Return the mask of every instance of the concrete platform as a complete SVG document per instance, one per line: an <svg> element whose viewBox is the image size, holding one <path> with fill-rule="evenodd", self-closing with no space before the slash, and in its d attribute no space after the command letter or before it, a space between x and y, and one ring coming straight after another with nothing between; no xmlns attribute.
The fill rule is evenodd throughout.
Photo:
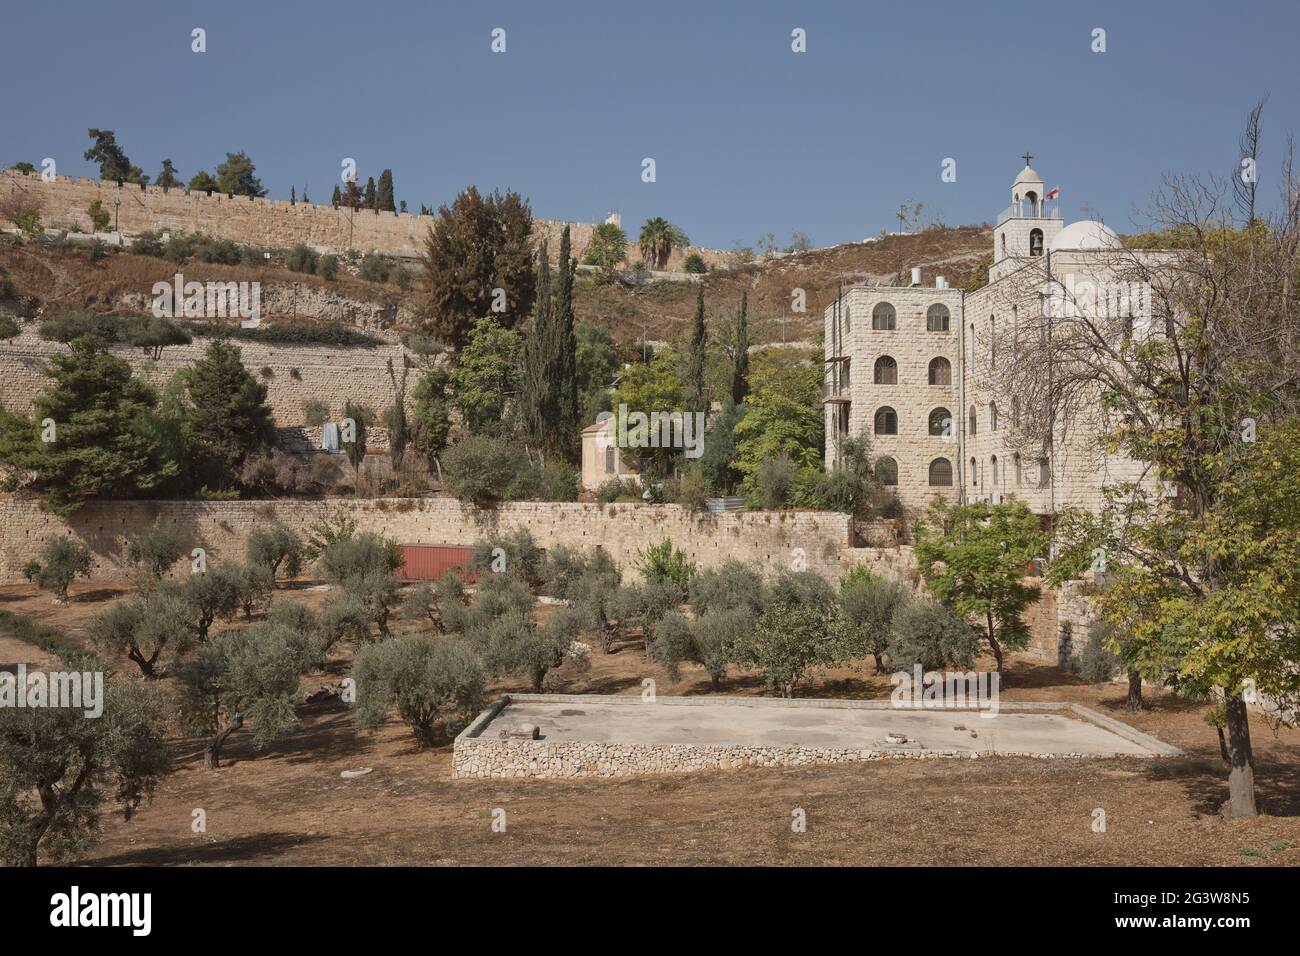
<svg viewBox="0 0 1300 956"><path fill-rule="evenodd" d="M1077 705L1060 703L1003 703L995 716L968 710L899 709L889 701L783 700L768 698L660 697L652 702L634 696L512 695L495 703L457 738L453 767L454 776L617 776L739 766L833 763L894 757L977 757L999 755L1058 757L1156 756L1177 753L1176 749L1121 722ZM521 729L536 726L536 739Z"/></svg>

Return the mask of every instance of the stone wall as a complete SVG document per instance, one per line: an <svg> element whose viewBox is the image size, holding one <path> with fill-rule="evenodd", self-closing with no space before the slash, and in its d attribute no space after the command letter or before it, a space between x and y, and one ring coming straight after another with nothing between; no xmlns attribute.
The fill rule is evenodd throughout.
<svg viewBox="0 0 1300 956"><path fill-rule="evenodd" d="M631 567L641 550L668 537L702 567L716 565L729 558L756 562L771 571L790 566L794 549L801 548L809 570L837 577L840 552L849 545L849 519L843 514L816 512L740 512L693 515L677 505L555 503L533 502L505 503L494 509L474 509L448 497L411 499L340 499L248 501L162 501L91 503L66 519L42 512L35 500L0 499L0 584L22 582L21 567L38 556L46 542L55 536L76 535L93 551L92 580L120 581L124 578L123 539L157 521L180 528L189 548L204 547L210 563L243 560L245 539L252 529L279 520L302 534L314 523L343 509L358 522L359 530L377 532L404 543L469 545L490 535L526 527L540 546L603 547L620 566ZM181 561L172 573L188 573L188 561Z"/></svg>
<svg viewBox="0 0 1300 956"><path fill-rule="evenodd" d="M250 373L268 388L268 402L280 427L304 425L302 404L310 399L325 402L335 418L341 417L347 399L380 413L394 402L394 390L385 365L391 357L397 370L401 368L403 348L395 342L370 348L342 348L326 346L274 345L234 340ZM42 340L30 326L17 338L0 343L0 404L11 411L29 411L35 396L51 382L44 371L50 356L68 351L65 345ZM166 347L158 361L147 358L141 350L122 346L113 350L155 386L163 387L176 371L197 361L206 351L209 340L196 337L191 345ZM270 369L270 378L261 370ZM407 382L414 386L414 375Z"/></svg>
<svg viewBox="0 0 1300 956"><path fill-rule="evenodd" d="M60 176L47 183L40 175L7 171L0 173L0 197L19 190L39 199L43 205L42 220L47 227L92 232L87 207L98 198L123 233L134 234L154 230L203 233L253 245L285 247L300 243L335 251L379 252L410 257L419 255L432 218L415 214L342 209L333 206L195 192L151 186L124 185L92 179ZM580 259L591 240L597 223L535 220L535 234L539 241L548 238L552 252L558 249L560 232L568 224L574 253ZM674 252L668 268L681 269L686 254L698 252L711 268L724 262L727 254L718 250L694 247ZM628 263L640 258L634 244L628 243Z"/></svg>

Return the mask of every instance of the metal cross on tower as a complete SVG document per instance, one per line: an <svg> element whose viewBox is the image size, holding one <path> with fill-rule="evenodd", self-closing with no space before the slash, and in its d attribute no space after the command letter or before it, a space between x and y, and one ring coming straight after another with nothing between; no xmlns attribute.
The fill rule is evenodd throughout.
<svg viewBox="0 0 1300 956"><path fill-rule="evenodd" d="M1027 151L1023 156L1025 163L1026 167L1029 167L1032 158L1032 154Z"/></svg>

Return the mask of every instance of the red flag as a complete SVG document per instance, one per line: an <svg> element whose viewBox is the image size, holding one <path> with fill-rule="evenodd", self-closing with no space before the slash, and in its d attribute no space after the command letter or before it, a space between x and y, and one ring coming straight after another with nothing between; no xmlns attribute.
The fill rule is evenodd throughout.
<svg viewBox="0 0 1300 956"><path fill-rule="evenodd" d="M1060 186L1055 187L1046 194L1044 198L1046 200L1054 200L1058 198L1060 193Z"/></svg>

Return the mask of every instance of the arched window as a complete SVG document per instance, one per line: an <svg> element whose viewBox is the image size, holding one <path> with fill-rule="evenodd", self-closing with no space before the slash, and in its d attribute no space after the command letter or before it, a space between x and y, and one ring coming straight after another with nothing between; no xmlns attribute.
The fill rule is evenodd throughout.
<svg viewBox="0 0 1300 956"><path fill-rule="evenodd" d="M1020 488L1023 479L1021 459L1019 453L1015 453L1013 457L1013 462L1015 485Z"/></svg>
<svg viewBox="0 0 1300 956"><path fill-rule="evenodd" d="M1031 257L1038 257L1043 255L1043 233L1041 229L1036 228L1031 230L1030 235L1030 246L1029 253Z"/></svg>
<svg viewBox="0 0 1300 956"><path fill-rule="evenodd" d="M950 314L948 308L941 304L933 304L927 311L927 330L933 332L948 332L950 325Z"/></svg>
<svg viewBox="0 0 1300 956"><path fill-rule="evenodd" d="M608 445L605 450L605 473L610 475L614 474L616 470L615 455L615 449L613 445Z"/></svg>
<svg viewBox="0 0 1300 956"><path fill-rule="evenodd" d="M969 409L968 418L968 433L972 436L977 435L977 414L975 405L971 405Z"/></svg>
<svg viewBox="0 0 1300 956"><path fill-rule="evenodd" d="M896 311L890 303L881 302L874 307L872 315L872 329L879 331L893 331L896 327Z"/></svg>
<svg viewBox="0 0 1300 956"><path fill-rule="evenodd" d="M875 476L882 486L898 486L898 468L896 460L890 457L882 457L876 462Z"/></svg>
<svg viewBox="0 0 1300 956"><path fill-rule="evenodd" d="M874 417L874 433L880 435L896 435L898 431L898 424L896 411L890 407L886 406L877 410Z"/></svg>
<svg viewBox="0 0 1300 956"><path fill-rule="evenodd" d="M1013 396L1012 401L1012 423L1013 427L1018 428L1020 423L1020 404L1018 396Z"/></svg>
<svg viewBox="0 0 1300 956"><path fill-rule="evenodd" d="M1031 190L1025 194L1025 215L1028 217L1037 217L1039 213L1038 198L1037 193Z"/></svg>
<svg viewBox="0 0 1300 956"><path fill-rule="evenodd" d="M990 431L998 431L998 408L995 402L990 402Z"/></svg>
<svg viewBox="0 0 1300 956"><path fill-rule="evenodd" d="M937 385L948 386L952 384L951 366L948 360L942 357L936 357L929 362L928 380L930 385Z"/></svg>
<svg viewBox="0 0 1300 956"><path fill-rule="evenodd" d="M953 484L952 465L946 458L939 458L932 461L929 466L928 482L930 486L949 487Z"/></svg>
<svg viewBox="0 0 1300 956"><path fill-rule="evenodd" d="M998 460L996 455L990 457L990 464L991 486L997 486L999 482L998 467Z"/></svg>
<svg viewBox="0 0 1300 956"><path fill-rule="evenodd" d="M898 370L896 360L889 356L881 356L876 360L874 368L874 383L878 385L890 385L897 384L898 378Z"/></svg>
<svg viewBox="0 0 1300 956"><path fill-rule="evenodd" d="M951 437L952 433L952 419L951 414L947 408L938 407L931 411L928 422L928 431L930 436Z"/></svg>
<svg viewBox="0 0 1300 956"><path fill-rule="evenodd" d="M979 483L979 479L976 459L972 457L970 460L969 480L972 487L978 487Z"/></svg>

